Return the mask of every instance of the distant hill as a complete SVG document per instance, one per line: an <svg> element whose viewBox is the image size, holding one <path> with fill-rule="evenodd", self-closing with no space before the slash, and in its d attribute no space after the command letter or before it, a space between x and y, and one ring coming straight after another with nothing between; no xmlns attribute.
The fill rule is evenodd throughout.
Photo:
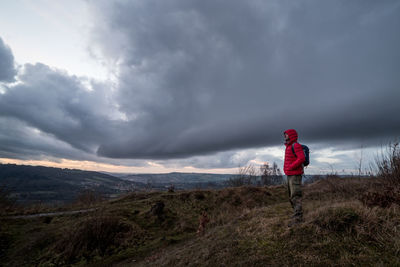
<svg viewBox="0 0 400 267"><path fill-rule="evenodd" d="M157 174L131 174L123 176L118 176L122 179L134 182L145 184L149 187L157 189L161 189L169 186L174 185L176 189L208 188L221 188L226 187L226 181L236 175L228 174L222 174L200 173L189 173L171 172L173 173Z"/></svg>
<svg viewBox="0 0 400 267"><path fill-rule="evenodd" d="M12 195L20 202L69 202L74 200L79 192L85 189L90 189L105 195L109 196L120 193L129 188L142 185L99 172L78 170L76 169L65 169L49 167L8 164L0 164L0 186L5 186L11 191Z"/></svg>
<svg viewBox="0 0 400 267"><path fill-rule="evenodd" d="M27 203L37 202L52 203L67 203L75 200L78 194L85 189L93 190L107 196L114 196L126 191L145 190L166 190L172 183L176 190L199 188L222 188L226 186L226 181L234 175L226 174L192 173L180 173L176 172L163 174L134 174L112 173L89 171L75 169L9 164L0 164L0 186L6 186L11 192L18 202Z"/></svg>

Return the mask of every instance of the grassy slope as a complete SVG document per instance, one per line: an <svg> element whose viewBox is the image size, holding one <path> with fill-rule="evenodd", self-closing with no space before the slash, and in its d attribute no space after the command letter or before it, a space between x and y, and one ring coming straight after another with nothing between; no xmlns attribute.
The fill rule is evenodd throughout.
<svg viewBox="0 0 400 267"><path fill-rule="evenodd" d="M8 164L0 164L0 186L7 186L19 201L28 203L41 202L54 203L63 202L72 202L81 191L86 188L93 188L97 191L107 195L119 193L118 186L123 185L129 186L131 183L109 175L97 172L71 169L65 169L49 167Z"/></svg>
<svg viewBox="0 0 400 267"><path fill-rule="evenodd" d="M399 225L400 215L398 204L388 208L367 208L356 198L371 185L371 180L339 179L318 182L306 187L304 199L305 221L302 225L288 229L287 225L291 212L284 187L256 188L252 187L232 188L220 190L185 191L173 193L159 192L134 194L103 204L101 210L85 215L58 216L51 219L40 218L28 220L1 220L0 225L0 259L6 265L18 266L39 264L45 266L56 264L88 265L149 266L159 265L180 266L192 265L196 266L213 265L223 266L242 265L260 266L271 265L313 265L317 264L342 265L399 265L400 237ZM202 210L207 210L211 219L204 236L199 237L195 234L198 224L198 218ZM163 201L165 205L165 213L159 218L149 213L152 205L158 201Z"/></svg>

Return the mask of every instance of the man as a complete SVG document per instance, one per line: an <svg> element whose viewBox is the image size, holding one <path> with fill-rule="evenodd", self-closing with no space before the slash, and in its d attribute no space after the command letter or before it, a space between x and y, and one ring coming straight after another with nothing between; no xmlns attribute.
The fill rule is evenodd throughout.
<svg viewBox="0 0 400 267"><path fill-rule="evenodd" d="M289 227L302 222L303 220L303 216L302 205L301 201L302 195L301 185L302 181L302 175L304 171L303 163L305 162L305 157L302 146L297 142L298 136L297 132L293 129L290 129L284 132L285 142L286 147L285 152L284 167L284 171L287 176L288 188L290 202L294 211L291 222L289 223Z"/></svg>

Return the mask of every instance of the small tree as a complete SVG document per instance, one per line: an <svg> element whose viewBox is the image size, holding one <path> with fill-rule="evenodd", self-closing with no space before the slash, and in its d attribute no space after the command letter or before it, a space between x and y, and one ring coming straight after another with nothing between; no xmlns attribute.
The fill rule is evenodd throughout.
<svg viewBox="0 0 400 267"><path fill-rule="evenodd" d="M171 193L175 192L175 188L174 184L172 184L167 188L169 189L167 189L169 193Z"/></svg>
<svg viewBox="0 0 400 267"><path fill-rule="evenodd" d="M258 176L256 168L252 165L246 165L248 166L239 167L238 175L235 176L230 178L227 182L228 186L239 187L237 186L250 185L256 185Z"/></svg>
<svg viewBox="0 0 400 267"><path fill-rule="evenodd" d="M283 177L280 170L275 162L273 163L272 167L266 162L260 167L261 177L261 183L264 185L273 185L282 184L283 182Z"/></svg>
<svg viewBox="0 0 400 267"><path fill-rule="evenodd" d="M154 181L152 178L147 178L145 187L146 189L146 191L151 191L153 187Z"/></svg>

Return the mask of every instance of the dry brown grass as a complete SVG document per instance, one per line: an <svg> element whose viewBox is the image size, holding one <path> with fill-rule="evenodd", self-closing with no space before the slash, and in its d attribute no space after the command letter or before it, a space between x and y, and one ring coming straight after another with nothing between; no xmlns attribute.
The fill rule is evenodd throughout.
<svg viewBox="0 0 400 267"><path fill-rule="evenodd" d="M52 253L56 252L59 256L57 264L70 264L83 257L89 261L93 257L97 255L104 256L110 253L112 249L123 244L127 238L133 234L131 225L124 223L121 218L108 214L100 210L87 215L81 220L66 229L55 246Z"/></svg>
<svg viewBox="0 0 400 267"><path fill-rule="evenodd" d="M369 178L350 178L328 177L329 178L322 179L310 184L304 186L304 199L308 200L347 199L356 197L371 188L379 185L379 181L377 179Z"/></svg>
<svg viewBox="0 0 400 267"><path fill-rule="evenodd" d="M305 187L304 208L305 223L293 228L286 227L292 210L287 201L263 203L265 205L254 205L251 199L264 194L270 194L269 199L274 198L274 190L284 190L284 187L262 189L244 187L220 191L216 201L221 207L214 212L206 235L154 252L146 260L135 263L135 266L244 266L258 266L329 265L359 265L363 266L378 265L398 265L400 253L400 210L398 204L393 204L389 207L368 207L358 199L364 191L373 188L379 190L383 188L381 179L351 178L330 177Z"/></svg>
<svg viewBox="0 0 400 267"><path fill-rule="evenodd" d="M231 222L241 217L246 216L247 212L257 207L261 207L280 202L285 201L286 191L285 193L286 188L284 186L264 187L258 187L245 186L239 187L229 188L219 191L214 203L219 207L211 213L211 220L209 224L211 227L216 226L220 226Z"/></svg>
<svg viewBox="0 0 400 267"><path fill-rule="evenodd" d="M363 191L372 188L378 190L382 188L380 179L343 179L332 177L304 187L304 223L292 228L286 227L292 213L285 186L265 187L252 187L248 186L215 190L191 190L193 191L136 193L102 204L103 208L90 214L76 215L66 218L55 217L48 224L42 223L41 229L53 228L57 241L55 245L41 248L50 252L35 261L41 264L67 265L71 264L80 265L109 266L114 265L129 266L237 266L352 265L368 266L375 265L399 265L400 237L400 208L395 202L389 207L367 206L358 200ZM197 236L198 217L206 210L210 220L203 235ZM162 220L151 212L151 208L161 200L165 205L162 215Z"/></svg>
<svg viewBox="0 0 400 267"><path fill-rule="evenodd" d="M385 187L379 190L375 188L365 192L359 198L361 202L365 205L369 207L380 206L378 207L386 208L390 207L394 204L400 205L400 187Z"/></svg>
<svg viewBox="0 0 400 267"><path fill-rule="evenodd" d="M311 184L304 186L304 200L319 200L321 201L326 200L339 201L355 199L359 200L365 205L369 207L378 206L384 208L389 207L393 204L397 204L400 205L400 187L388 183L388 181L381 177L375 178L344 178L332 177L319 180Z"/></svg>
<svg viewBox="0 0 400 267"><path fill-rule="evenodd" d="M351 265L368 266L375 265L392 266L400 263L399 258L400 254L400 211L397 205L385 209L378 207L370 209L357 200L352 200L333 203L328 201L305 201L305 223L291 229L286 227L291 209L288 203L279 203L267 206L243 209L241 214L225 215L231 218L223 224L216 224L205 235L171 247L157 251L145 260L135 264L134 266L298 266L331 265L346 266Z"/></svg>
<svg viewBox="0 0 400 267"><path fill-rule="evenodd" d="M306 218L306 222L314 227L316 233L323 234L340 235L343 239L347 238L351 238L353 243L363 246L370 244L382 250L387 252L391 251L395 255L400 256L400 206L394 205L389 208L381 208L379 207L369 208L358 201L351 201L332 204L327 204L307 214Z"/></svg>

